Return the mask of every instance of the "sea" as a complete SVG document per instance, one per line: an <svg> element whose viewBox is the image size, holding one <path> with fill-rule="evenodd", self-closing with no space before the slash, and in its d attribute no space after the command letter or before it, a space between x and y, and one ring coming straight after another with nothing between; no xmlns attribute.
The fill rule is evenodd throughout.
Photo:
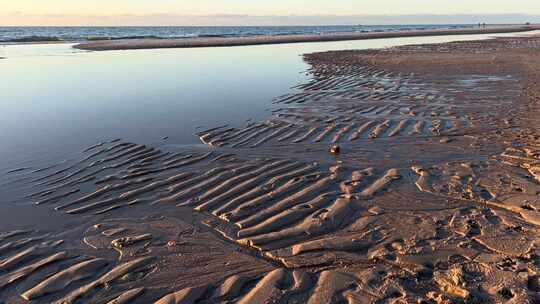
<svg viewBox="0 0 540 304"><path fill-rule="evenodd" d="M174 38L203 37L240 37L264 35L268 36L302 34L321 34L363 32L382 32L412 30L451 29L467 28L477 26L472 24L445 24L429 25L423 24L421 25L347 25L313 26L157 26L88 27L62 27L58 26L34 27L0 27L0 42L6 43L13 42L29 42L64 41L73 42L93 40L114 39L147 38L167 39Z"/></svg>

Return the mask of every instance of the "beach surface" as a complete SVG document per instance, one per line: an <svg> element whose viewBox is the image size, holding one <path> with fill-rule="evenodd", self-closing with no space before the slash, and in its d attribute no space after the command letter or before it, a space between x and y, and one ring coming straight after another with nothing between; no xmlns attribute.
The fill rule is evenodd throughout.
<svg viewBox="0 0 540 304"><path fill-rule="evenodd" d="M78 49L95 51L114 50L147 49L166 48L218 47L273 44L313 42L323 42L357 40L408 37L447 35L484 34L493 33L510 33L530 31L540 29L540 26L519 26L493 26L473 28L455 29L417 30L382 32L356 33L342 33L315 35L289 35L267 36L239 37L230 37L226 38L220 37L190 38L168 39L135 39L107 40L86 42L73 46Z"/></svg>
<svg viewBox="0 0 540 304"><path fill-rule="evenodd" d="M266 117L235 128L217 121L215 126L196 133L200 146L151 145L117 139L104 139L57 163L15 168L3 174L11 188L18 189L23 204L18 207L22 219L33 213L42 215L27 226L0 231L0 302L13 303L507 303L534 303L540 300L540 88L540 38L531 36L447 43L397 46L392 48L305 54L304 59L309 65L309 80L295 85L292 93L274 98L275 107Z"/></svg>

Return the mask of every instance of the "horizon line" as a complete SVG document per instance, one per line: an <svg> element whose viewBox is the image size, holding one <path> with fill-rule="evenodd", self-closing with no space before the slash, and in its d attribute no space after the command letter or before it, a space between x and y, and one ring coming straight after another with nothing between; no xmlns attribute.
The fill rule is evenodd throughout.
<svg viewBox="0 0 540 304"><path fill-rule="evenodd" d="M92 15L74 14L69 15L55 14L26 14L22 12L13 12L9 13L0 13L0 18L5 24L0 23L0 27L38 27L42 26L57 27L98 27L145 26L149 27L186 26L198 27L221 26L244 26L248 27L265 26L350 26L417 25L464 25L481 23L507 25L511 24L540 23L540 15L520 13L510 13L506 14L494 13L478 14L474 13L460 14L366 14L360 15L356 14L342 15L331 14L301 15L296 14L282 15L217 14L201 15L188 15L169 13Z"/></svg>

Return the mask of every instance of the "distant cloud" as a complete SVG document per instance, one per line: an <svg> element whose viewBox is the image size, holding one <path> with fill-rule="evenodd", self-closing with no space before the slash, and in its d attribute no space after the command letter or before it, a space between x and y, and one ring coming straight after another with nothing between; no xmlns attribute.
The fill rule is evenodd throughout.
<svg viewBox="0 0 540 304"><path fill-rule="evenodd" d="M48 25L99 26L118 26L122 25L145 26L186 26L190 25L203 26L227 25L232 26L244 25L249 26L257 26L276 25L280 26L303 25L354 25L358 24L369 25L410 24L460 24L481 22L502 24L531 22L540 23L540 15L512 14L468 15L464 14L458 15L349 15L345 16L335 15L263 15L259 16L239 14L198 15L156 14L136 15L132 14L110 15L68 15L56 14L38 15L26 14L22 12L12 12L10 13L0 13L0 26Z"/></svg>

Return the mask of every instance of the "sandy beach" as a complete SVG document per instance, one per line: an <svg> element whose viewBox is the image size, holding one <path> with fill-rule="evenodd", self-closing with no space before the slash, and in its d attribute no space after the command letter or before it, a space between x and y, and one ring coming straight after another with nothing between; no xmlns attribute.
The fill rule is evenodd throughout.
<svg viewBox="0 0 540 304"><path fill-rule="evenodd" d="M294 92L274 98L275 107L266 118L236 128L220 122L195 134L201 146L151 145L106 138L61 162L35 167L14 168L4 174L11 177L10 186L22 189L28 210L46 212L56 225L0 232L0 302L11 303L387 303L535 303L540 301L540 126L540 37L519 37L474 41L400 46L391 48L306 54L303 59L309 64L309 82L294 84ZM221 45L221 40L210 39L202 41L186 40L103 41L77 46L83 49L98 50ZM244 44L294 42L290 37L236 40ZM364 39L368 36L334 36L326 39ZM370 38L393 37L396 33L370 34ZM295 42L318 41L321 37L304 37ZM507 27L508 32L528 29ZM428 35L422 31L406 35Z"/></svg>
<svg viewBox="0 0 540 304"><path fill-rule="evenodd" d="M107 40L86 42L73 46L78 49L95 51L114 50L147 49L166 48L220 47L274 44L311 42L323 42L356 40L427 36L446 35L482 34L495 33L509 33L530 31L535 30L540 28L540 26L535 25L529 26L515 26L493 26L473 28L457 29L418 30L383 32L355 33L341 33L317 35L290 35L268 36L240 37L231 37L225 38L221 37L199 38L161 39L135 39Z"/></svg>

